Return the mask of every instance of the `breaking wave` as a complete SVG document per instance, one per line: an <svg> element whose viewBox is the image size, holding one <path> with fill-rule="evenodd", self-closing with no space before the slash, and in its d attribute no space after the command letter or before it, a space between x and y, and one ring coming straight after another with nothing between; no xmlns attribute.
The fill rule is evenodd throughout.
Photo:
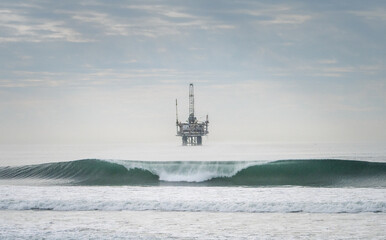
<svg viewBox="0 0 386 240"><path fill-rule="evenodd" d="M5 180L39 180L54 184L79 185L125 185L154 186L158 185L215 186L282 186L286 185L331 187L386 187L386 163L330 159L316 160L283 160L265 163L249 161L244 162L236 161L177 161L161 162L86 159L74 161L12 167L0 167L0 179Z"/></svg>

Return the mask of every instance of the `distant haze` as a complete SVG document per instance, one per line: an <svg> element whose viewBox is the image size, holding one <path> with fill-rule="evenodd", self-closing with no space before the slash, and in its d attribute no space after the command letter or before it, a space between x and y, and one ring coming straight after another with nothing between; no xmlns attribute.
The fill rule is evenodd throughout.
<svg viewBox="0 0 386 240"><path fill-rule="evenodd" d="M0 7L0 144L52 143L59 144L94 143L181 142L175 135L175 98L179 101L179 119L185 121L188 116L188 83L194 83L196 100L196 116L202 120L209 114L209 138L203 141L222 142L386 142L386 1L105 1L26 1L2 0Z"/></svg>

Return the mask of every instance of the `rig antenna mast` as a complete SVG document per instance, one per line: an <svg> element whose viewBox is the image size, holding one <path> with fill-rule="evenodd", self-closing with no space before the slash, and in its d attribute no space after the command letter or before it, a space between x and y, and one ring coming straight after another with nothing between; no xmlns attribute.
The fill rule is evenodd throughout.
<svg viewBox="0 0 386 240"><path fill-rule="evenodd" d="M192 82L189 86L189 123L194 123L195 119L194 114L194 90Z"/></svg>
<svg viewBox="0 0 386 240"><path fill-rule="evenodd" d="M208 119L208 114L206 117L206 121L199 122L196 118L194 114L194 88L192 82L189 86L189 116L187 122L183 123L178 121L178 117L177 98L176 101L176 118L177 136L182 136L182 145L202 145L202 136L209 134L208 127L209 122Z"/></svg>
<svg viewBox="0 0 386 240"><path fill-rule="evenodd" d="M178 130L178 107L177 98L176 100L176 120L177 132Z"/></svg>
<svg viewBox="0 0 386 240"><path fill-rule="evenodd" d="M177 98L176 101L176 123L178 123L178 107Z"/></svg>

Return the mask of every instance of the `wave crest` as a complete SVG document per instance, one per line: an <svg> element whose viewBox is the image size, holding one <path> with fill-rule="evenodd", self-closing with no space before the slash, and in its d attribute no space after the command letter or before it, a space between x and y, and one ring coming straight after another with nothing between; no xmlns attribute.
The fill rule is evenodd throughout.
<svg viewBox="0 0 386 240"><path fill-rule="evenodd" d="M282 160L269 163L228 161L218 162L208 161L184 162L180 161L168 162L128 161L118 160L110 161L94 159L87 159L74 161L14 167L0 167L0 179L36 179L55 180L62 179L73 185L183 185L206 186L279 186L286 185L309 186L340 186L363 187L386 187L386 163L329 159L325 160Z"/></svg>

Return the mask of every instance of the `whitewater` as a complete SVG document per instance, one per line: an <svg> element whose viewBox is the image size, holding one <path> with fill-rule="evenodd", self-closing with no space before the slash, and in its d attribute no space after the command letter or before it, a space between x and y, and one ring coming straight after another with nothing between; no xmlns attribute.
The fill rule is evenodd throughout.
<svg viewBox="0 0 386 240"><path fill-rule="evenodd" d="M385 148L351 145L244 145L230 144L189 148L174 146L94 146L90 147L68 146L0 146L0 239L111 239L327 239L384 239L386 232L386 156ZM185 150L190 154L183 158Z"/></svg>

